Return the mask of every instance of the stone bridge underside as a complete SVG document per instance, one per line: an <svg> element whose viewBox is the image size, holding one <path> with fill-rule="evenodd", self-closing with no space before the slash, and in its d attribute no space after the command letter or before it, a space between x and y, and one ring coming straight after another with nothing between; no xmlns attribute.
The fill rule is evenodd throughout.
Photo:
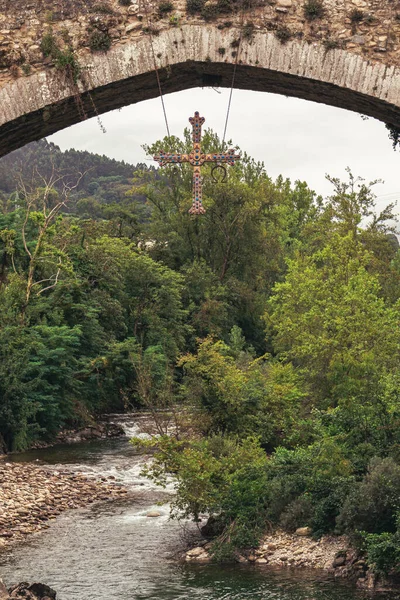
<svg viewBox="0 0 400 600"><path fill-rule="evenodd" d="M359 112L400 128L400 71L395 33L391 32L391 47L373 47L369 53L354 42L346 41L329 45L319 34L318 25L306 35L294 35L284 44L276 34L276 28L263 27L260 15L273 9L279 28L283 18L288 20L284 27L295 33L297 17L298 27L309 28L301 12L303 4L293 5L291 0L277 0L259 9L251 35L242 39L239 57L237 44L242 28L238 21L222 27L218 21L212 23L186 17L183 8L179 14L180 24L173 27L167 19L158 21L156 35L150 36L138 12L140 8L126 9L126 19L111 32L113 41L108 52L92 52L81 43L74 42L82 73L76 85L48 60L40 57L38 45L33 38L30 43L37 57L37 62L25 69L22 57L13 68L9 63L0 70L0 156L31 141L39 139L80 121L85 116L91 116L157 96L158 90L154 64L155 58L163 91L167 93L200 86L230 87L235 62L238 57L235 87L245 89L277 93L306 99ZM363 37L348 22L352 1L330 0L345 6L350 39ZM0 38L13 39L14 30L4 29ZM391 13L396 33L400 26L400 18ZM50 29L48 24L41 24L40 36ZM325 37L333 35L324 25ZM74 27L74 21L66 21L68 27ZM283 4L285 12L276 11ZM363 5L368 4L363 0L355 0ZM150 43L154 44L154 57Z"/></svg>

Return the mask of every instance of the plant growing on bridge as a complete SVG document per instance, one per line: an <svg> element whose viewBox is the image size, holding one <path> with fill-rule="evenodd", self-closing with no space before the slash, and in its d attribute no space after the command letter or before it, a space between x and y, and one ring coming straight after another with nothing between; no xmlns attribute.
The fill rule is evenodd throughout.
<svg viewBox="0 0 400 600"><path fill-rule="evenodd" d="M331 38L328 38L324 40L323 44L325 48L326 52L327 51L340 48L340 42Z"/></svg>
<svg viewBox="0 0 400 600"><path fill-rule="evenodd" d="M207 21L211 21L217 18L218 14L218 9L216 4L211 3L207 3L203 8L201 11L201 16Z"/></svg>
<svg viewBox="0 0 400 600"><path fill-rule="evenodd" d="M45 57L53 57L58 49L58 45L55 37L51 31L44 35L42 39L40 44L40 48L42 52Z"/></svg>
<svg viewBox="0 0 400 600"><path fill-rule="evenodd" d="M364 20L365 15L364 11L363 11L359 9L355 8L351 11L350 15L350 19L353 24L358 23L359 23Z"/></svg>
<svg viewBox="0 0 400 600"><path fill-rule="evenodd" d="M113 15L114 13L113 9L106 3L98 3L100 4L95 4L90 10L91 12L103 14Z"/></svg>
<svg viewBox="0 0 400 600"><path fill-rule="evenodd" d="M217 0L217 12L220 14L225 14L233 12L237 6L236 2L233 0Z"/></svg>
<svg viewBox="0 0 400 600"><path fill-rule="evenodd" d="M179 25L180 21L180 19L179 15L171 15L169 19L169 24L175 27Z"/></svg>
<svg viewBox="0 0 400 600"><path fill-rule="evenodd" d="M242 35L243 39L250 41L252 40L255 28L254 23L249 21L243 26L242 31Z"/></svg>
<svg viewBox="0 0 400 600"><path fill-rule="evenodd" d="M164 0L162 1L161 1L158 7L158 15L163 16L173 11L173 3L169 0Z"/></svg>
<svg viewBox="0 0 400 600"><path fill-rule="evenodd" d="M324 6L322 0L307 0L304 6L304 14L307 20L312 21L317 19L321 19L324 16L325 12Z"/></svg>
<svg viewBox="0 0 400 600"><path fill-rule="evenodd" d="M54 12L51 10L50 10L45 13L45 21L48 23L50 23L54 21Z"/></svg>
<svg viewBox="0 0 400 600"><path fill-rule="evenodd" d="M32 69L30 64L26 63L25 63L21 65L21 68L25 76L31 75L30 74Z"/></svg>
<svg viewBox="0 0 400 600"><path fill-rule="evenodd" d="M187 10L188 14L193 14L200 13L204 7L205 5L205 0L187 0L186 5Z"/></svg>
<svg viewBox="0 0 400 600"><path fill-rule="evenodd" d="M282 25L275 30L275 35L279 41L283 44L287 43L291 38L292 37L292 33L288 27Z"/></svg>
<svg viewBox="0 0 400 600"><path fill-rule="evenodd" d="M40 45L41 50L44 56L52 59L56 69L63 71L69 79L71 79L74 84L76 84L81 73L81 68L73 49L69 44L65 49L61 49L52 31L50 31L43 36Z"/></svg>
<svg viewBox="0 0 400 600"><path fill-rule="evenodd" d="M106 52L110 49L111 45L111 38L108 32L106 31L95 30L91 34L89 38L89 47L92 52Z"/></svg>

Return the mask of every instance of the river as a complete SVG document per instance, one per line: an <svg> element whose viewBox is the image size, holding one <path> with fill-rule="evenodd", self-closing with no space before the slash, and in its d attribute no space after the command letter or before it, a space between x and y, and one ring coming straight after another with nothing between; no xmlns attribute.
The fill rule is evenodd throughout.
<svg viewBox="0 0 400 600"><path fill-rule="evenodd" d="M195 535L194 525L169 520L168 504L159 505L160 501L167 501L172 490L161 491L140 475L143 459L129 443L129 437L139 432L134 416L121 420L127 436L111 440L104 440L32 451L11 457L17 461L37 461L59 471L77 471L102 477L112 476L130 490L129 497L99 504L83 509L67 511L51 522L50 528L44 532L30 537L25 543L0 556L0 575L8 585L23 581L42 581L58 591L58 600L249 600L360 600L366 597L350 585L315 572L295 572L245 565L226 567L211 565L182 565L177 562L176 553L188 535ZM146 516L151 509L162 513L159 518L151 518ZM388 595L378 595L379 600L388 600Z"/></svg>

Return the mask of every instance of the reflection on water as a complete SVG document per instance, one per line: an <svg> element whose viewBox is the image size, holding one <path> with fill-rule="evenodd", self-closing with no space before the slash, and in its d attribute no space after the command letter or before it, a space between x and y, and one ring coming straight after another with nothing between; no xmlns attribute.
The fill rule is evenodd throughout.
<svg viewBox="0 0 400 600"><path fill-rule="evenodd" d="M223 567L210 565L198 566L178 565L171 556L181 544L185 531L182 525L168 519L168 506L154 506L158 499L167 499L140 475L142 461L126 438L41 450L15 456L14 460L37 460L59 470L72 469L103 476L113 475L132 490L129 498L100 504L91 508L70 511L60 516L45 533L31 537L24 545L14 549L10 554L0 556L0 574L8 584L25 580L43 581L56 589L60 600L245 600L360 600L365 596L347 584L319 576L313 571L299 573L288 570L273 571L265 567L245 566ZM147 518L146 513L154 507L162 514L159 518ZM132 423L128 423L131 435L135 430Z"/></svg>

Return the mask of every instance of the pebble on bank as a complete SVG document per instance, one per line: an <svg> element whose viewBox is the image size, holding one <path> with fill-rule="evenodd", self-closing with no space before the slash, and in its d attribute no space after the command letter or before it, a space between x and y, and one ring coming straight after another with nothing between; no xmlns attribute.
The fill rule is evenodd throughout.
<svg viewBox="0 0 400 600"><path fill-rule="evenodd" d="M114 483L92 480L80 473L68 473L53 471L49 471L42 467L26 463L11 463L0 460L0 549L22 540L28 535L40 531L49 527L48 521L54 518L66 510L83 507L96 501L108 500L126 495L127 490Z"/></svg>

